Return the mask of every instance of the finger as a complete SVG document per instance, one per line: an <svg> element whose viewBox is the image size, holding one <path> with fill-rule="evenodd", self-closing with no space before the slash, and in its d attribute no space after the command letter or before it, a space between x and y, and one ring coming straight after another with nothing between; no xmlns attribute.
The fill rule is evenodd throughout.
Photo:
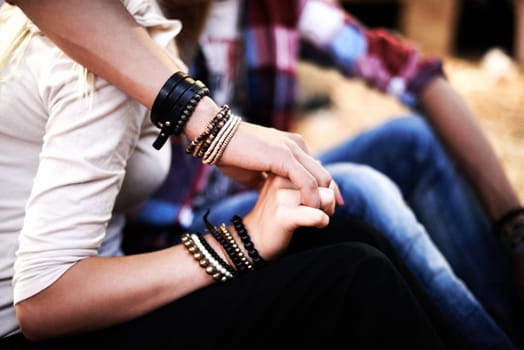
<svg viewBox="0 0 524 350"><path fill-rule="evenodd" d="M338 205L342 205L344 204L344 200L341 193L340 189L337 183L331 178L331 179L329 183L329 188L332 188L335 193L336 199L336 201ZM316 161L321 167L322 165L321 161L317 159Z"/></svg>
<svg viewBox="0 0 524 350"><path fill-rule="evenodd" d="M333 180L332 180L329 187L334 191L335 195L336 203L341 206L344 205L344 200L341 193L340 189L337 183Z"/></svg>
<svg viewBox="0 0 524 350"><path fill-rule="evenodd" d="M300 227L316 227L321 228L326 227L329 223L329 217L326 213L319 209L313 208L306 206L298 206L290 211L290 217L294 219L294 225L293 229Z"/></svg>
<svg viewBox="0 0 524 350"><path fill-rule="evenodd" d="M303 204L316 208L320 208L320 199L317 194L317 187L329 187L332 179L330 173L324 168L320 162L309 155L295 145L292 149L294 160L285 162L282 166L287 167L288 178L298 186L300 190Z"/></svg>
<svg viewBox="0 0 524 350"><path fill-rule="evenodd" d="M330 188L326 188L320 187L318 189L320 198L321 200L321 204L320 209L324 211L327 214L331 216L334 213L335 209L336 202L335 195L334 191Z"/></svg>
<svg viewBox="0 0 524 350"><path fill-rule="evenodd" d="M289 132L288 133L290 137L302 150L308 154L311 154L304 140L303 136L297 133L293 133Z"/></svg>
<svg viewBox="0 0 524 350"><path fill-rule="evenodd" d="M284 175L279 174L279 175L288 177L290 181L296 185L300 191L301 197L301 203L307 206L314 208L320 208L321 202L318 190L318 184L316 180L310 172L299 162L295 158L295 160L286 163L287 169L280 171Z"/></svg>
<svg viewBox="0 0 524 350"><path fill-rule="evenodd" d="M273 187L280 189L289 189L293 190L298 191L299 188L289 179L288 178L276 175L270 172L265 172L266 180L266 181L270 182Z"/></svg>
<svg viewBox="0 0 524 350"><path fill-rule="evenodd" d="M306 153L301 149L296 148L292 150L296 158L304 167L315 179L319 187L329 187L332 177L331 175L318 159L313 158L312 156Z"/></svg>

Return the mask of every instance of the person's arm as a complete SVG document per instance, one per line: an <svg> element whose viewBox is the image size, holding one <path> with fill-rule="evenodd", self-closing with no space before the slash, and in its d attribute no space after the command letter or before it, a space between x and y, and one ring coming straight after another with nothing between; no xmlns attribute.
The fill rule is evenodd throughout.
<svg viewBox="0 0 524 350"><path fill-rule="evenodd" d="M26 0L14 0L13 4L19 6L26 15L67 54L82 65L112 83L150 109L158 93L163 85L174 72L181 70L169 56L153 42L146 30L136 23L119 0L48 0L44 1ZM328 187L331 181L331 176L304 148L303 140L299 136L269 128L265 128L242 122L231 142L217 165L231 166L254 171L267 171L288 178L300 188L304 204L319 208L320 202L317 192L317 186ZM200 102L186 125L184 133L192 140L202 132L209 121L219 109L212 99L206 97Z"/></svg>
<svg viewBox="0 0 524 350"><path fill-rule="evenodd" d="M437 78L430 82L420 95L420 103L434 129L440 136L454 158L474 186L491 218L495 223L494 232L507 248L512 257L514 281L520 300L524 302L524 245L522 238L524 230L524 209L516 210L523 207L515 191L511 185L500 162L485 135L478 125L465 102L443 78ZM515 247L509 247L506 242L509 236L514 237L510 240L518 239L521 243L515 243ZM511 211L518 214L510 215L508 219L504 219Z"/></svg>
<svg viewBox="0 0 524 350"><path fill-rule="evenodd" d="M90 257L77 262L70 268L54 283L39 293L16 304L17 315L24 335L33 341L98 329L133 319L214 282L213 278L204 271L181 244L171 248L151 253L120 257ZM260 191L260 196L255 207L244 219L245 226L256 248L264 259L271 260L280 255L287 246L295 229L301 226L325 227L334 210L335 196L332 189L320 188L319 193L323 210L300 205L300 193L292 183L282 178L270 176ZM209 244L225 259L224 253L217 242L208 236ZM230 232L240 241L234 229Z"/></svg>
<svg viewBox="0 0 524 350"><path fill-rule="evenodd" d="M176 65L164 51L152 41L146 29L138 24L119 0L96 0L90 1L72 0L52 0L48 1L24 0L16 0L11 2L20 8L32 22L36 24L51 40L73 59L118 87L150 109L156 96L169 76L174 72L183 69Z"/></svg>
<svg viewBox="0 0 524 350"><path fill-rule="evenodd" d="M135 318L208 284L212 282L187 253L181 245L161 251L142 255L119 257L90 257L82 260L72 266L54 283L39 293L16 304L17 316L23 333L29 339L38 340L82 332L102 328Z"/></svg>
<svg viewBox="0 0 524 350"><path fill-rule="evenodd" d="M381 28L367 28L332 1L317 0L308 2L302 13L299 27L305 40L322 52L331 57L338 68L344 75L361 78L372 87L396 97L409 107L417 106L422 108L426 117L457 163L471 182L479 195L481 202L494 222L511 209L521 206L515 190L511 185L501 164L487 138L477 123L462 97L457 94L445 79L440 59L421 55L415 44Z"/></svg>
<svg viewBox="0 0 524 350"><path fill-rule="evenodd" d="M436 78L430 82L420 94L420 103L429 121L461 168L475 187L481 199L491 218L495 220L501 217L510 210L520 206L519 199L491 145L463 99L443 78Z"/></svg>

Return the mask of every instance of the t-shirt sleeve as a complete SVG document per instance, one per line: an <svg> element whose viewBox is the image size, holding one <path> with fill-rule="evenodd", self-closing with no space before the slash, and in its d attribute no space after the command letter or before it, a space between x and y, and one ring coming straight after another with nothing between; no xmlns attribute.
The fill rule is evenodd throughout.
<svg viewBox="0 0 524 350"><path fill-rule="evenodd" d="M143 140L150 140L152 124L145 119L150 117L146 108L103 79L87 73L88 90L83 83L87 81L82 75L83 70L42 35L36 34L30 45L36 45L39 53L26 59L33 59L33 74L38 83L42 103L48 112L39 163L26 209L24 222L20 235L13 280L15 303L35 295L52 284L66 271L77 262L97 254L106 235L106 229L115 207L115 201L122 186L128 162L139 147L144 147ZM180 22L165 19L152 9L148 1L128 1L128 9L140 25L146 27L156 44L167 50L173 50L173 39L180 30ZM174 60L178 59L175 51L170 51ZM139 166L135 165L133 170L140 171ZM29 46L27 54L32 50Z"/></svg>
<svg viewBox="0 0 524 350"><path fill-rule="evenodd" d="M24 224L20 235L14 274L14 303L37 293L51 284L76 262L87 257L96 255L105 235L106 226L110 218L116 197L123 180L126 163L136 143L145 113L144 108L101 78L95 79L93 92L83 97L79 96L78 66L67 58L63 57L50 62L53 66L40 77L42 99L49 112L38 168L26 209Z"/></svg>

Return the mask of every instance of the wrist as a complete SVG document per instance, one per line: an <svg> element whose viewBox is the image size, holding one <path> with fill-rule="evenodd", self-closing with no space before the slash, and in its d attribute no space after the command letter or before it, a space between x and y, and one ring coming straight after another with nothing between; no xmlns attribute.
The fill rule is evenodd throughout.
<svg viewBox="0 0 524 350"><path fill-rule="evenodd" d="M258 224L259 221L257 220L256 215L254 215L250 212L243 217L243 222L246 229L249 233L249 235L253 244L257 249L259 255L266 261L271 261L281 254L280 253L271 248L271 244L265 244L264 240L262 239L263 235L260 231L263 230L261 225Z"/></svg>
<svg viewBox="0 0 524 350"><path fill-rule="evenodd" d="M208 97L204 97L197 105L191 117L186 124L184 129L184 133L189 139L193 139L202 133L205 129L210 120L217 114L220 108L216 104L212 99Z"/></svg>
<svg viewBox="0 0 524 350"><path fill-rule="evenodd" d="M194 79L182 71L178 71L170 76L160 90L155 99L151 108L151 120L155 126L159 128L160 132L153 144L154 148L159 149L165 144L171 135L180 135L185 132L188 122L193 118L192 128L196 129L210 119L208 114L213 112L213 104L211 99L206 99L209 94L209 89L200 81ZM208 103L200 103L204 98Z"/></svg>

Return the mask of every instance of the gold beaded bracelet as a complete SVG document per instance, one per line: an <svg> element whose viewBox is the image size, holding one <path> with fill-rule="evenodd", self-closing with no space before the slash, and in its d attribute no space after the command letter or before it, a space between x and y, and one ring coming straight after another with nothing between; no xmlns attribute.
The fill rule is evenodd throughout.
<svg viewBox="0 0 524 350"><path fill-rule="evenodd" d="M228 229L225 223L222 223L219 227L220 230L224 237L229 243L231 245L238 256L241 262L245 267L247 270L252 271L254 270L254 266L243 252Z"/></svg>
<svg viewBox="0 0 524 350"><path fill-rule="evenodd" d="M221 282L225 282L235 277L230 273L214 259L211 256L210 252L205 252L205 249L201 244L199 249L199 247L191 235L187 233L182 235L181 240L183 244L188 251L199 264L206 272L208 274L213 277L214 280Z"/></svg>

